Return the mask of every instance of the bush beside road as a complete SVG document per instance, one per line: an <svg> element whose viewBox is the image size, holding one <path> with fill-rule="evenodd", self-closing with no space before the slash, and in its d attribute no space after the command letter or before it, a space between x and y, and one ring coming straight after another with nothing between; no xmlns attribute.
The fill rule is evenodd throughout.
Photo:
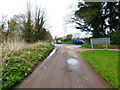
<svg viewBox="0 0 120 90"><path fill-rule="evenodd" d="M25 48L21 50L11 51L10 50L10 54L8 50L7 51L3 50L5 51L2 51L2 57L3 61L2 59L3 64L2 67L3 67L2 74L2 79L1 77L2 85L2 89L6 89L11 87L22 80L24 78L29 75L32 71L35 65L39 63L38 62L43 60L54 48L54 46L49 44L44 44L46 45L41 44L37 45L33 47L29 48Z"/></svg>
<svg viewBox="0 0 120 90"><path fill-rule="evenodd" d="M120 52L120 51L116 51L102 50L96 50L92 51L91 50L87 51L83 51L82 54L83 58L87 61L88 61L89 64L92 65L93 68L106 80L110 83L113 87L118 88L118 52ZM120 89L120 86L119 87Z"/></svg>

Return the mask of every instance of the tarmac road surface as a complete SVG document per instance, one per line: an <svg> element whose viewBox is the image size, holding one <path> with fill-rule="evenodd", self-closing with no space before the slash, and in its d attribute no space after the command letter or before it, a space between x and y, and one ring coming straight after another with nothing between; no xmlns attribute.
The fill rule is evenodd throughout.
<svg viewBox="0 0 120 90"><path fill-rule="evenodd" d="M20 83L14 87L17 88L112 88L95 70L81 57L80 52L80 47L82 46L76 45L71 45L59 44L61 45L56 45L57 49L54 50L53 53L52 52L48 58L47 58L35 68L33 72L26 78Z"/></svg>

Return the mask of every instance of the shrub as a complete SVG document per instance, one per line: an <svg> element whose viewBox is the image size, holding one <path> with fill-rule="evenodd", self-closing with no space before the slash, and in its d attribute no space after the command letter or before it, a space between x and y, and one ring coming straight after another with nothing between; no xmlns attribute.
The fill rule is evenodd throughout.
<svg viewBox="0 0 120 90"><path fill-rule="evenodd" d="M33 68L38 62L42 60L53 50L54 46L49 44L45 45L37 45L31 48L25 48L21 50L13 51L8 52L6 51L1 52L3 53L3 63L2 78L0 79L2 82L2 89L6 89L11 87L22 80L22 79L28 75L32 72ZM5 54L6 52L7 56L6 58Z"/></svg>

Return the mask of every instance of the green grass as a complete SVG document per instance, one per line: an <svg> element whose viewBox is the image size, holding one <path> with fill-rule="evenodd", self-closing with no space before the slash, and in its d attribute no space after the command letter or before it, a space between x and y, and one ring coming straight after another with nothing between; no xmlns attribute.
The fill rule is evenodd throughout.
<svg viewBox="0 0 120 90"><path fill-rule="evenodd" d="M2 68L3 66L2 74L2 78L0 78L0 83L2 80L2 89L7 89L11 87L22 80L23 79L27 76L32 72L35 65L39 63L38 62L44 59L54 48L54 46L49 44L44 44L46 45L37 45L31 48L25 48L21 50L13 51L8 51L10 50L4 51L2 53L3 63ZM7 54L7 58L6 56Z"/></svg>
<svg viewBox="0 0 120 90"><path fill-rule="evenodd" d="M74 44L71 42L62 42L62 44Z"/></svg>
<svg viewBox="0 0 120 90"><path fill-rule="evenodd" d="M107 80L113 87L118 88L118 51L114 51L102 50L93 50L95 51L88 50L90 51L85 51L81 53L84 59L87 60L90 65L100 74L101 74L101 76ZM120 89L120 84L119 87Z"/></svg>
<svg viewBox="0 0 120 90"><path fill-rule="evenodd" d="M120 48L120 45L108 45L108 49L116 49ZM100 49L98 48L102 49L106 48L106 45L94 45L95 50L96 49ZM91 48L91 45L89 44L86 44L82 45L82 47Z"/></svg>

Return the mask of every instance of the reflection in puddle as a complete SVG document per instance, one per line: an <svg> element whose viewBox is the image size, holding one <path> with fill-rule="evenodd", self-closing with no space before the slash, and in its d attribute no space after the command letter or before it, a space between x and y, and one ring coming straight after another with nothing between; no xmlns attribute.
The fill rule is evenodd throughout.
<svg viewBox="0 0 120 90"><path fill-rule="evenodd" d="M79 71L80 69L80 64L78 60L73 58L71 58L67 60L67 70L71 72L74 71Z"/></svg>
<svg viewBox="0 0 120 90"><path fill-rule="evenodd" d="M77 65L79 62L75 59L71 58L67 60L67 63L71 65Z"/></svg>

